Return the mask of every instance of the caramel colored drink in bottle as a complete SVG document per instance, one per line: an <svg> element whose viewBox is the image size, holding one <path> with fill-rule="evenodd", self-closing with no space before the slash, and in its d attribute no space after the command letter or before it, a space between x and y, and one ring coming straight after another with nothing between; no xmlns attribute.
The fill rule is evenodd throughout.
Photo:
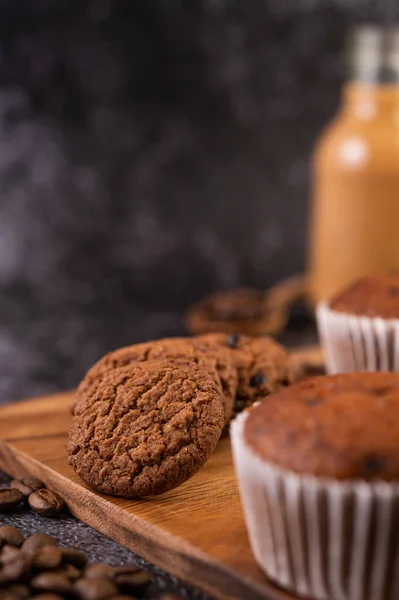
<svg viewBox="0 0 399 600"><path fill-rule="evenodd" d="M313 303L325 299L357 278L373 271L399 268L399 29L390 30L376 27L361 27L354 32L350 51L351 61L351 76L343 91L342 105L337 116L327 128L316 145L313 161L313 202L311 220L309 267L310 296Z"/></svg>

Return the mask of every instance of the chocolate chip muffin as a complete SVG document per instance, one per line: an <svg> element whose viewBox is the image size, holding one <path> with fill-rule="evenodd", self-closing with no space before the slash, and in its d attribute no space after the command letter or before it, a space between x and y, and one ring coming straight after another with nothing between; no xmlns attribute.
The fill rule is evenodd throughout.
<svg viewBox="0 0 399 600"><path fill-rule="evenodd" d="M197 338L203 342L209 339L213 344L217 343L222 347L230 350L233 362L237 370L238 378L237 392L234 405L234 415L258 400L262 400L271 393L290 384L295 376L295 371L289 355L282 346L267 336L259 337L252 337L240 335L210 334Z"/></svg>
<svg viewBox="0 0 399 600"><path fill-rule="evenodd" d="M268 400L239 415L232 424L231 433L234 461L252 549L259 565L271 579L297 596L313 598L361 598L367 600L385 600L397 597L398 587L396 560L399 549L399 376L392 373L354 373L316 378L296 384L269 396Z"/></svg>
<svg viewBox="0 0 399 600"><path fill-rule="evenodd" d="M391 373L355 373L315 378L299 383L270 396L267 402L249 412L244 432L246 442L258 456L279 466L296 472L340 479L352 479L373 480L377 478L389 481L399 480L399 454L398 449L399 427L399 376Z"/></svg>
<svg viewBox="0 0 399 600"><path fill-rule="evenodd" d="M98 375L79 397L73 409L73 418L69 432L68 450L69 462L84 481L99 492L131 498L136 498L163 493L179 485L194 475L210 456L217 444L224 424L224 412L219 390L212 376L192 363L173 365L160 361L147 361L109 370Z"/></svg>
<svg viewBox="0 0 399 600"><path fill-rule="evenodd" d="M376 317L387 319L399 319L399 272L390 272L370 275L355 282L332 298L329 304L331 309L337 312L361 316Z"/></svg>
<svg viewBox="0 0 399 600"><path fill-rule="evenodd" d="M328 301L319 304L317 308L317 318L319 333L325 354L327 371L332 374L342 372L365 371L399 371L399 354L397 342L399 331L399 272L389 272L370 275L360 279Z"/></svg>
<svg viewBox="0 0 399 600"><path fill-rule="evenodd" d="M223 348L220 344L213 342L211 338L202 340L195 338L168 338L129 346L109 353L99 360L87 373L79 388L78 394L82 393L90 383L100 375L113 369L118 368L138 362L143 362L157 360L167 361L171 363L183 362L194 363L212 375L220 388L225 412L225 423L229 422L232 414L234 400L236 396L238 379L234 362L228 349Z"/></svg>

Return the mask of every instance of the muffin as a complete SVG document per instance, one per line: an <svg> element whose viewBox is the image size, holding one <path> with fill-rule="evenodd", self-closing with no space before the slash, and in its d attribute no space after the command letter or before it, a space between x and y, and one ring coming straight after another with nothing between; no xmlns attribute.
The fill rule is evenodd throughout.
<svg viewBox="0 0 399 600"><path fill-rule="evenodd" d="M312 378L282 390L238 416L231 427L234 462L252 550L259 565L273 581L299 596L321 600L393 600L399 597L399 575L396 565L399 554L399 377L392 373L354 373Z"/></svg>
<svg viewBox="0 0 399 600"><path fill-rule="evenodd" d="M320 304L317 308L317 320L319 333L325 356L327 372L331 374L342 372L365 371L399 371L399 272L391 272L371 275L360 279L328 301Z"/></svg>

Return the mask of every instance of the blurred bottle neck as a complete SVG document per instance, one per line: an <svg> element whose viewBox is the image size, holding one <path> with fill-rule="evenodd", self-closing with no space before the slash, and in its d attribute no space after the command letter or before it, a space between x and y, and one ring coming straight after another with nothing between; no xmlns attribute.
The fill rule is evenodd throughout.
<svg viewBox="0 0 399 600"><path fill-rule="evenodd" d="M348 48L348 79L353 83L361 84L365 86L390 88L395 86L399 86L399 28L395 27L369 26L359 26L354 29L350 37Z"/></svg>
<svg viewBox="0 0 399 600"><path fill-rule="evenodd" d="M397 120L399 116L399 28L394 27L370 26L359 26L354 29L349 39L347 58L348 70L348 80L343 93L343 114L352 117L365 121L369 121L377 119Z"/></svg>

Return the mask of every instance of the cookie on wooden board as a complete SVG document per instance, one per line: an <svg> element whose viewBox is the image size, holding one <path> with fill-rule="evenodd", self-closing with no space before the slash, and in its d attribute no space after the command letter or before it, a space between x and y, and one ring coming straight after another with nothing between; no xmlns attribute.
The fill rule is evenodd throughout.
<svg viewBox="0 0 399 600"><path fill-rule="evenodd" d="M100 375L113 369L122 367L133 363L160 360L172 363L181 362L192 362L203 368L211 374L220 388L225 412L225 424L229 421L232 415L234 401L237 391L238 375L229 350L210 338L199 339L195 338L167 338L121 348L105 355L89 370L81 384L78 393L82 393L88 385Z"/></svg>
<svg viewBox="0 0 399 600"><path fill-rule="evenodd" d="M254 337L240 335L209 334L199 337L199 341L211 340L214 344L219 343L224 349L229 349L238 374L238 382L237 393L234 406L234 413L236 414L251 404L288 385L295 379L294 369L290 356L283 347L268 336Z"/></svg>
<svg viewBox="0 0 399 600"><path fill-rule="evenodd" d="M79 396L73 410L73 419L70 427L68 446L69 462L84 481L98 491L108 494L132 498L163 493L181 484L194 475L207 460L215 448L224 424L224 412L219 389L211 375L193 363L173 365L160 361L148 361L110 370L99 375Z"/></svg>
<svg viewBox="0 0 399 600"><path fill-rule="evenodd" d="M209 332L240 333L251 335L261 335L267 333L275 333L284 328L288 318L288 313L284 306L270 305L268 296L265 291L251 288L240 288L232 290L217 292L190 307L185 314L184 323L187 330L192 334L204 334Z"/></svg>

